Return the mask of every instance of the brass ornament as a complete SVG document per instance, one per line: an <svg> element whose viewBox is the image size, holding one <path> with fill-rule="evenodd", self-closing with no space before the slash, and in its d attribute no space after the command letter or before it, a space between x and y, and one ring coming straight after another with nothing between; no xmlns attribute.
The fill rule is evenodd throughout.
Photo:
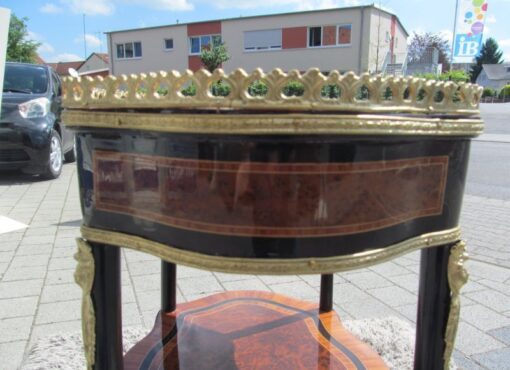
<svg viewBox="0 0 510 370"><path fill-rule="evenodd" d="M95 268L91 247L84 239L77 238L78 251L74 256L78 263L74 275L75 281L82 289L82 332L85 356L88 370L92 370L95 362L95 345L96 341L95 332L95 313L93 303L91 296L91 292L94 280Z"/></svg>
<svg viewBox="0 0 510 370"><path fill-rule="evenodd" d="M61 116L68 127L85 127L141 130L159 132L181 133L224 134L241 134L256 135L273 134L296 135L319 134L368 135L455 136L475 136L481 134L483 130L483 122L476 118L453 119L432 117L427 118L360 114L353 115L339 114L308 114L302 113L284 114L264 114L260 113L246 114L164 114L67 110Z"/></svg>
<svg viewBox="0 0 510 370"><path fill-rule="evenodd" d="M444 369L449 369L450 361L454 347L455 339L457 332L460 315L460 290L468 281L469 275L464 266L464 264L468 258L465 248L465 242L460 241L451 248L448 264L448 281L451 293L451 297L450 310L445 335Z"/></svg>
<svg viewBox="0 0 510 370"><path fill-rule="evenodd" d="M342 256L310 258L280 259L268 259L246 258L214 256L185 250L139 237L127 234L82 226L81 231L82 237L87 240L100 243L119 247L123 247L151 254L168 262L184 265L196 268L220 272L248 274L264 274L279 275L302 274L321 274L345 271L371 266L375 264L387 261L404 254L423 248L433 247L455 242L460 239L460 227L421 235L393 245L365 252Z"/></svg>
<svg viewBox="0 0 510 370"><path fill-rule="evenodd" d="M275 69L267 73L258 68L249 73L238 68L227 75L221 68L211 73L204 69L194 72L187 70L182 74L177 71L165 71L116 76L76 77L66 77L63 82L63 104L66 109L135 109L139 108L229 110L240 111L245 110L317 112L399 113L425 114L479 115L479 103L483 88L469 83L456 83L449 81L432 81L414 77L400 77L363 74L358 76L352 72L341 74L337 71L332 71L326 76L315 67L302 74L294 69L286 73L279 69ZM291 81L296 81L304 85L304 92L302 96L285 96L281 90ZM231 90L227 97L213 96L210 90L211 85L220 80L229 85ZM250 86L254 81L263 81L268 88L265 96L251 96L248 91ZM324 97L322 91L325 85L336 85L340 91L339 99ZM196 85L196 96L184 96L180 90L191 83ZM368 93L367 99L361 98L360 89Z"/></svg>

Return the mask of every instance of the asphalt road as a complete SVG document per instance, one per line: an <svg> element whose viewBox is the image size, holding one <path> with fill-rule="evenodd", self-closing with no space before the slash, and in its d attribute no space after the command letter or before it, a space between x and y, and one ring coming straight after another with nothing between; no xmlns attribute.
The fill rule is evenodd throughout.
<svg viewBox="0 0 510 370"><path fill-rule="evenodd" d="M474 140L471 147L471 155L466 188L467 194L497 199L510 200L510 103L503 104L482 104L481 107L482 116L485 122L485 129L484 133L489 135Z"/></svg>

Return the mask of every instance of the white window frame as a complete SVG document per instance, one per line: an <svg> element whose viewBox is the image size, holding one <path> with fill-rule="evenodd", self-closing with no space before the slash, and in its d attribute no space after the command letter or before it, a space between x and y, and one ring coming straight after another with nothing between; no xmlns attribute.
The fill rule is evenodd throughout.
<svg viewBox="0 0 510 370"><path fill-rule="evenodd" d="M337 25L336 34L336 46L339 47L351 47L352 45L352 29L353 31L352 23L345 23L343 24L339 24ZM350 42L347 44L340 44L339 41L339 31L340 27L344 27L345 26L350 26L351 33L350 36Z"/></svg>
<svg viewBox="0 0 510 370"><path fill-rule="evenodd" d="M335 48L352 47L352 23L345 23L341 24L333 25L329 24L318 26L307 26L307 48L311 49L328 48ZM336 26L335 37L335 44L329 45L323 45L324 27L327 26ZM346 44L339 44L339 39L338 35L340 27L344 27L345 26L350 26L351 30L351 34L350 43ZM321 28L321 46L310 46L310 29L319 27Z"/></svg>
<svg viewBox="0 0 510 370"><path fill-rule="evenodd" d="M210 41L209 40L209 45L213 44L213 37L217 36L218 37L220 38L220 44L222 43L221 34L204 34L206 35L201 35L189 36L188 39L188 51L189 55L200 55L202 50L202 37L209 37ZM191 39L193 39L194 38L198 38L199 42L199 52L192 52L191 48L192 46Z"/></svg>
<svg viewBox="0 0 510 370"><path fill-rule="evenodd" d="M171 38L164 38L164 45L163 45L164 47L164 51L173 51L174 49L174 41L173 37ZM172 40L172 46L171 48L167 48L166 45L167 40Z"/></svg>
<svg viewBox="0 0 510 370"><path fill-rule="evenodd" d="M318 48L322 48L326 47L323 44L322 37L323 39L323 25L319 26L308 26L307 29L307 48L314 48L312 49ZM317 46L310 46L310 29L313 28L320 28L321 30L321 35L320 37L321 45Z"/></svg>
<svg viewBox="0 0 510 370"><path fill-rule="evenodd" d="M282 28L275 28L273 29L266 29L256 30L244 31L243 34L243 51L248 53L259 52L278 51L282 50L283 38L283 32ZM248 32L257 32L260 31L280 31L281 45L279 46L271 46L264 48L246 48L245 45L245 33Z"/></svg>
<svg viewBox="0 0 510 370"><path fill-rule="evenodd" d="M130 41L126 42L123 42L115 43L115 56L117 60L125 60L142 59L143 55L142 42L140 41ZM126 57L126 52L125 52L127 43L132 45L133 55L133 57ZM135 43L139 43L140 45L141 56L135 56ZM119 58L118 53L118 45L122 45L123 46L123 50L124 56Z"/></svg>

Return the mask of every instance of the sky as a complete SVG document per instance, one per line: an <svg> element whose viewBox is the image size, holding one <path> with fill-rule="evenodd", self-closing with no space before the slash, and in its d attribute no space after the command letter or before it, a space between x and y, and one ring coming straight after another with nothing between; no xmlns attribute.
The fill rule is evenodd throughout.
<svg viewBox="0 0 510 370"><path fill-rule="evenodd" d="M216 19L297 11L363 5L375 3L385 9L397 15L410 34L427 32L441 33L450 40L452 36L455 8L455 0L216 0L212 1L208 0L0 0L0 7L8 8L18 17L27 17L29 37L41 43L38 52L46 62L82 60L92 52L107 52L106 38L104 32L119 30ZM510 63L510 27L507 19L510 14L510 0L487 0L488 8L484 38L491 37L495 38L503 51L506 61ZM85 51L84 37L87 41Z"/></svg>

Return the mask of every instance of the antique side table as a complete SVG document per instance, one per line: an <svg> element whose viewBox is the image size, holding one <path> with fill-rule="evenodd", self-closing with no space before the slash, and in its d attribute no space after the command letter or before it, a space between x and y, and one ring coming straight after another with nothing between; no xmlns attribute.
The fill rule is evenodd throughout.
<svg viewBox="0 0 510 370"><path fill-rule="evenodd" d="M75 130L83 218L75 278L83 289L82 322L86 358L89 369L345 369L385 369L385 364L369 347L350 335L332 310L333 273L369 266L421 248L415 368L435 370L449 365L459 316L459 289L467 280L464 245L460 240L459 219L471 140L484 129L478 110L481 88L473 85L417 79L331 73L326 76L313 68L304 74L275 70L267 74L260 70L224 72L165 72L127 76L67 79L64 83L64 122ZM176 264L223 272L254 274L322 274L319 305L265 292L228 292L176 306ZM123 357L121 327L120 248L129 248L158 256L162 261L162 306L153 330ZM303 96L284 96L281 89L292 80L304 84ZM211 86L221 80L232 88L228 97L212 96ZM250 85L261 80L268 87L263 96L251 96ZM180 90L189 83L196 84L196 96L184 96ZM324 89L336 89L337 94L325 96Z"/></svg>

